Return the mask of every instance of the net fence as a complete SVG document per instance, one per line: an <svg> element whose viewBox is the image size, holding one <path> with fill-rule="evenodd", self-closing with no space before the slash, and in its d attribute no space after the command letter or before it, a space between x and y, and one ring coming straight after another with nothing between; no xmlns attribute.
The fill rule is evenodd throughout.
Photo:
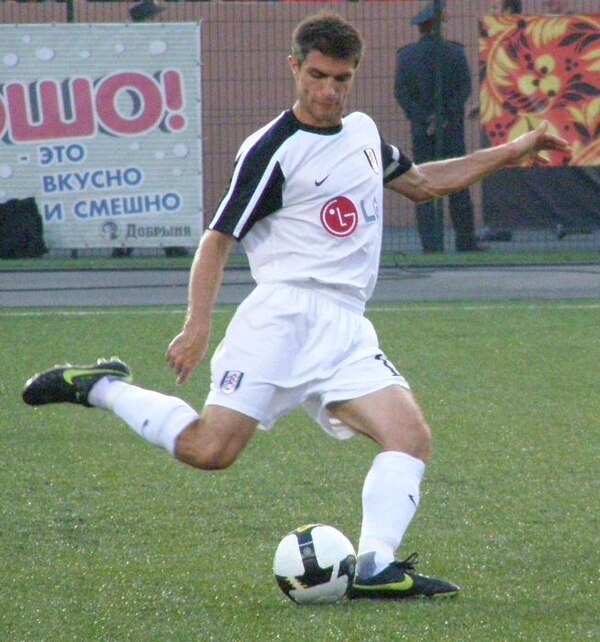
<svg viewBox="0 0 600 642"><path fill-rule="evenodd" d="M348 107L369 113L377 123L385 139L404 149L411 156L410 124L394 98L396 50L418 39L418 31L410 21L425 5L421 0L344 2L242 1L183 2L166 0L159 4L160 11L146 17L153 22L174 23L194 22L200 24L202 93L203 223L207 224L229 179L236 150L246 136L293 103L294 89L287 64L291 33L297 21L324 7L337 11L355 23L365 35L366 53ZM523 179L525 169L506 177L500 185L478 185L471 188L478 239L491 251L507 253L522 252L593 251L600 249L600 160L590 166L561 168L533 181ZM139 2L100 0L65 2L0 2L0 24L110 23L132 23ZM445 38L462 44L471 68L473 92L465 108L476 116L465 121L467 151L472 151L482 146L479 97L481 20L485 16L499 13L502 2L466 0L446 3ZM400 257L421 252L414 205L397 195L386 191L383 258L393 264ZM597 0L546 1L532 0L522 3L523 16L566 15L598 15ZM454 234L446 202L444 206L444 240L446 252L454 251ZM600 88L596 71L595 99L600 103ZM555 183L557 192L546 195L548 183ZM575 198L578 192L586 194L583 204ZM498 213L508 201L512 211ZM598 106L595 120L600 119Z"/></svg>

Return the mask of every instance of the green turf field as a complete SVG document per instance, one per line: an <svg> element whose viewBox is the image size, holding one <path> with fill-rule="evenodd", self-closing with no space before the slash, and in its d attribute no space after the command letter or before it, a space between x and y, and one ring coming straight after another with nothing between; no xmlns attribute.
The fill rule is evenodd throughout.
<svg viewBox="0 0 600 642"><path fill-rule="evenodd" d="M318 607L297 607L279 592L270 570L277 541L290 529L308 522L327 522L340 528L356 543L359 531L361 482L376 451L373 445L360 437L344 444L327 437L300 412L286 418L272 434L259 434L235 466L224 472L205 473L189 469L144 442L107 412L70 406L30 409L19 400L22 384L32 372L66 360L86 362L116 353L130 363L139 384L182 396L200 406L208 380L205 366L186 388L177 389L162 357L166 346L181 324L183 311L165 308L64 311L0 310L2 357L0 364L0 486L2 514L0 525L0 640L11 642L113 641L166 642L426 641L485 642L599 640L600 540L599 502L600 418L600 305L595 302L552 302L542 303L392 305L369 310L387 354L411 382L435 433L435 452L422 488L422 507L405 540L401 553L420 552L420 571L457 582L463 589L458 599L398 603L350 602ZM232 308L220 308L215 315L215 341L221 335Z"/></svg>

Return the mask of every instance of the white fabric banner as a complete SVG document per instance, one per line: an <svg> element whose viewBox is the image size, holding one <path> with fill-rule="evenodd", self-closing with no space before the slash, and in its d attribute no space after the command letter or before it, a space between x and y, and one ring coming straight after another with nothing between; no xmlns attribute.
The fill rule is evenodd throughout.
<svg viewBox="0 0 600 642"><path fill-rule="evenodd" d="M200 45L200 24L193 23L134 24L0 25L0 203L15 198L35 197L44 222L44 240L49 248L62 248L196 246L200 236L203 218L202 185Z"/></svg>

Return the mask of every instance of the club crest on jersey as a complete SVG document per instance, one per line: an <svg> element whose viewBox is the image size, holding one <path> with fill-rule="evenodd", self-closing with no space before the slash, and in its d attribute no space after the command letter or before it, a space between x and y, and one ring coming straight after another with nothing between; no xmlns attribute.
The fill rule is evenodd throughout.
<svg viewBox="0 0 600 642"><path fill-rule="evenodd" d="M371 167L375 174L379 174L379 166L377 158L375 151L371 148L364 149L364 153Z"/></svg>
<svg viewBox="0 0 600 642"><path fill-rule="evenodd" d="M239 388L243 377L243 372L239 371L233 371L227 370L223 376L220 383L220 388L223 393L228 394L232 393Z"/></svg>
<svg viewBox="0 0 600 642"><path fill-rule="evenodd" d="M320 219L323 226L328 233L337 237L346 237L352 234L355 230L358 224L359 217L357 208L351 200L344 196L338 196L328 201L321 210L320 215Z"/></svg>

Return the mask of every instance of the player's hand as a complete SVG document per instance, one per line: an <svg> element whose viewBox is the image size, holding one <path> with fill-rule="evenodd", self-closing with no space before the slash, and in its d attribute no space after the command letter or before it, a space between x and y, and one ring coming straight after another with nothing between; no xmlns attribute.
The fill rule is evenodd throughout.
<svg viewBox="0 0 600 642"><path fill-rule="evenodd" d="M562 153L565 160L569 160L573 154L569 144L565 139L547 132L548 126L548 121L543 121L537 128L518 137L512 143L514 156L511 164L525 164L531 166L546 166L550 164L550 160L543 153L549 151Z"/></svg>
<svg viewBox="0 0 600 642"><path fill-rule="evenodd" d="M170 343L165 356L167 363L177 376L177 384L182 385L187 382L196 368L201 362L206 354L208 346L210 334L210 328L198 329L192 330L188 328L184 328Z"/></svg>

